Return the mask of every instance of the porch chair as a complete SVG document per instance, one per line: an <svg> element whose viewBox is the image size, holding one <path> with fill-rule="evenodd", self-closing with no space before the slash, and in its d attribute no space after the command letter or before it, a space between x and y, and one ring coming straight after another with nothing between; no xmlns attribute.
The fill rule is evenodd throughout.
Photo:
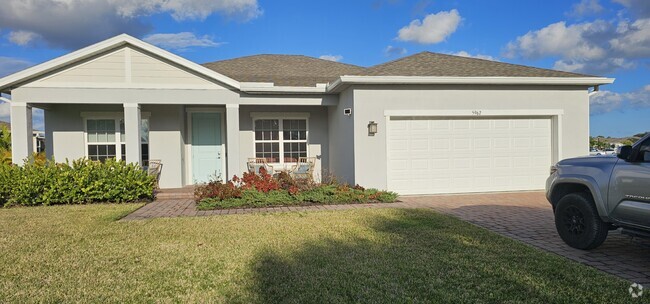
<svg viewBox="0 0 650 304"><path fill-rule="evenodd" d="M153 160L149 160L148 162L148 166L145 167L148 174L155 177L155 184L156 188L159 188L159 181L162 168L162 164L161 160L157 159Z"/></svg>
<svg viewBox="0 0 650 304"><path fill-rule="evenodd" d="M313 179L313 172L315 165L315 157L299 157L297 164L292 167L290 171L290 175L294 178L301 179Z"/></svg>
<svg viewBox="0 0 650 304"><path fill-rule="evenodd" d="M260 169L262 168L266 169L267 173L271 175L275 174L273 166L269 165L266 160L266 158L249 158L247 163L248 171L251 173L259 174L260 173Z"/></svg>

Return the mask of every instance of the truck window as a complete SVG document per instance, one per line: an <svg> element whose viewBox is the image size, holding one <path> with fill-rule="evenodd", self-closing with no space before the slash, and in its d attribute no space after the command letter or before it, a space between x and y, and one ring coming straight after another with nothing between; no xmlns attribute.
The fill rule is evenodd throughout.
<svg viewBox="0 0 650 304"><path fill-rule="evenodd" d="M641 145L639 151L638 160L644 162L650 162L650 138L647 138Z"/></svg>

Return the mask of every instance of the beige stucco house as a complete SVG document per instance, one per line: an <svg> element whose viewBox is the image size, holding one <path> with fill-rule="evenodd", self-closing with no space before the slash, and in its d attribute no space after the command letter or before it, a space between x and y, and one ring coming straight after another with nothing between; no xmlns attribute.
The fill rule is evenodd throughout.
<svg viewBox="0 0 650 304"><path fill-rule="evenodd" d="M424 194L527 190L543 188L549 166L559 159L588 154L589 105L588 96L591 87L612 83L612 79L426 52L367 68L301 56L279 55L258 55L200 65L126 35L121 35L0 79L0 92L10 94L14 162L19 163L32 151L31 113L33 107L44 109L48 156L60 161L85 157L100 160L113 156L136 164L153 158L163 162L160 184L161 188L175 188L205 181L210 174L228 178L245 170L247 158L262 157L279 167L289 166L297 157L308 156L317 158L315 178L331 173L343 181L408 194Z"/></svg>

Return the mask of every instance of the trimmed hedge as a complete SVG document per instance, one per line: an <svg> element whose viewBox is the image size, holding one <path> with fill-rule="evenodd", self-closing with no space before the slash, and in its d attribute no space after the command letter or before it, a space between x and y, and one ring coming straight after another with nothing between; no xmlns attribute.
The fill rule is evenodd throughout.
<svg viewBox="0 0 650 304"><path fill-rule="evenodd" d="M43 162L30 162L22 166L0 164L0 204L7 206L21 205L26 206L64 204L76 204L106 202L128 202L152 199L155 186L155 178L150 176L137 165L111 159L107 160L103 163L80 158L70 163L56 163L50 160Z"/></svg>

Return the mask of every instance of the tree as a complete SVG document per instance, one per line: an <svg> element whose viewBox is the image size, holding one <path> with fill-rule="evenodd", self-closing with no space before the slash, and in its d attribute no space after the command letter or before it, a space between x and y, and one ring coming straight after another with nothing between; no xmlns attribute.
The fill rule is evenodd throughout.
<svg viewBox="0 0 650 304"><path fill-rule="evenodd" d="M633 145L634 142L633 141L629 139L624 139L626 140L621 141L621 144L626 145Z"/></svg>
<svg viewBox="0 0 650 304"><path fill-rule="evenodd" d="M596 148L600 150L603 150L609 146L609 145L604 139L602 136L599 136L595 137L589 137L590 147Z"/></svg>
<svg viewBox="0 0 650 304"><path fill-rule="evenodd" d="M8 150L11 151L11 133L9 128L5 126L0 126L0 151L4 151Z"/></svg>
<svg viewBox="0 0 650 304"><path fill-rule="evenodd" d="M11 134L10 129L6 126L0 126L0 163L11 163L12 159L11 148Z"/></svg>

